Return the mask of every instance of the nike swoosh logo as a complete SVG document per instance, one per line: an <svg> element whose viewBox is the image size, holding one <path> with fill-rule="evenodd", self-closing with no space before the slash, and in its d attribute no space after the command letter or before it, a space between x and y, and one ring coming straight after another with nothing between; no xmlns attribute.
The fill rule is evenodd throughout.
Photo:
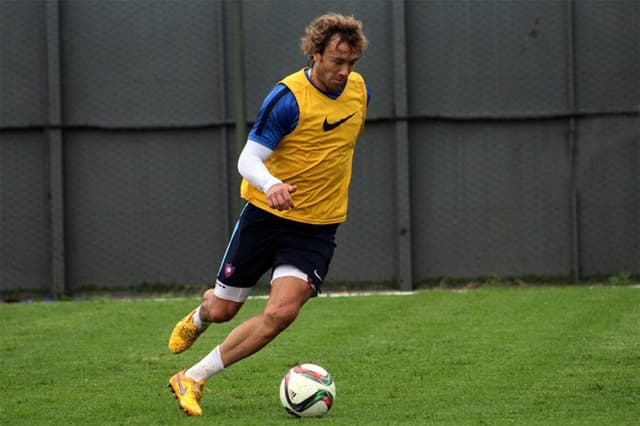
<svg viewBox="0 0 640 426"><path fill-rule="evenodd" d="M179 390L181 394L181 395L185 395L187 391L187 389L183 387L182 383L181 382L180 376L179 374L177 380L178 382Z"/></svg>
<svg viewBox="0 0 640 426"><path fill-rule="evenodd" d="M323 130L325 131L329 131L334 129L338 127L351 118L355 115L355 112L350 115L343 118L334 123L329 123L325 116L325 119L323 123Z"/></svg>
<svg viewBox="0 0 640 426"><path fill-rule="evenodd" d="M314 274L318 279L318 280L322 281L322 277L318 274L318 272L316 268L313 272Z"/></svg>

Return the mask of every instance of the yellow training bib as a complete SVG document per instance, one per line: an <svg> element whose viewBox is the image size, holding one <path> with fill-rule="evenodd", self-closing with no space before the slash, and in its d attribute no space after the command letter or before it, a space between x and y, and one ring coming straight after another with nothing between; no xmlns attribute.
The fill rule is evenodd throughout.
<svg viewBox="0 0 640 426"><path fill-rule="evenodd" d="M243 179L241 186L241 196L252 204L277 216L296 221L313 224L329 224L345 222L347 216L348 194L352 171L352 161L356 141L365 123L367 103L367 93L364 80L360 74L351 71L343 91L337 99L331 99L313 86L308 80L303 69L285 78L280 82L288 87L295 97L299 108L299 119L296 128L282 139L273 153L264 163L271 174L285 183L297 186L297 191L292 194L295 208L285 211L279 211L269 207L264 193Z"/></svg>

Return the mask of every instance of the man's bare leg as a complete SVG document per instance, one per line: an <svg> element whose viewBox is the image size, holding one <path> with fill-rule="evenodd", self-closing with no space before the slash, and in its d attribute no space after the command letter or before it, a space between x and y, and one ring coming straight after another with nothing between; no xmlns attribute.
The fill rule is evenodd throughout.
<svg viewBox="0 0 640 426"><path fill-rule="evenodd" d="M293 277L279 277L272 282L270 296L263 312L247 320L232 330L220 346L220 353L224 366L227 367L259 351L290 325L297 317L301 308L313 294L313 290L307 282L299 278Z"/></svg>

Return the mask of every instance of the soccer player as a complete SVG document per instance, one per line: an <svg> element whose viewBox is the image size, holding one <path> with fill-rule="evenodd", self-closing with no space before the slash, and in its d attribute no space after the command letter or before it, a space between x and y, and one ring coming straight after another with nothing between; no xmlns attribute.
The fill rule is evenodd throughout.
<svg viewBox="0 0 640 426"><path fill-rule="evenodd" d="M200 361L170 378L169 385L185 414L198 417L202 414L200 402L203 384L215 374L260 350L293 322L304 304L319 291L333 255L338 225L346 220L349 188L352 171L352 161L356 140L364 126L369 98L368 89L362 76L352 69L368 45L360 20L332 12L314 19L306 28L300 47L312 64L280 80L266 97L238 161L238 170L242 177L241 195L247 202L238 219L220 266L215 286L204 293L202 303L175 325L167 346L174 353L182 353L212 324L231 320L240 309L258 280L266 271L271 270L271 286L269 298L262 313L245 321L233 329L224 340Z"/></svg>

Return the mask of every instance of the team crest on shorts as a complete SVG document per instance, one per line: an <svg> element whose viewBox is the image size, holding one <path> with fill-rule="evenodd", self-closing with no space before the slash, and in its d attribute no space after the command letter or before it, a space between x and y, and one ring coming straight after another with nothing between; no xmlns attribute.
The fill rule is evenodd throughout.
<svg viewBox="0 0 640 426"><path fill-rule="evenodd" d="M228 278L229 277L235 272L235 267L230 263L226 263L224 267L224 276Z"/></svg>

